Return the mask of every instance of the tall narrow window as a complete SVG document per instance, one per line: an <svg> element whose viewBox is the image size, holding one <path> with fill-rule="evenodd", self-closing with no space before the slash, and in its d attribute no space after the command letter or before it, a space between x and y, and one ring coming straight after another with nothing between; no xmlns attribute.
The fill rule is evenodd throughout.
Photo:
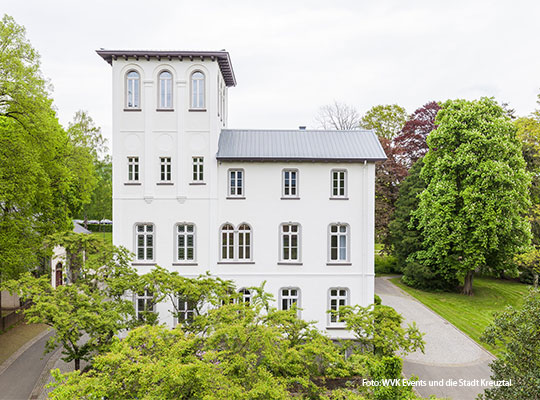
<svg viewBox="0 0 540 400"><path fill-rule="evenodd" d="M129 71L126 77L126 108L132 108L136 109L140 108L140 77L138 72L134 71Z"/></svg>
<svg viewBox="0 0 540 400"><path fill-rule="evenodd" d="M249 262L252 258L252 228L246 223L241 224L235 229L233 225L228 223L223 225L220 230L221 252L220 256L221 260L229 262Z"/></svg>
<svg viewBox="0 0 540 400"><path fill-rule="evenodd" d="M347 189L346 184L347 170L332 170L331 174L332 180L331 197L338 198L347 198Z"/></svg>
<svg viewBox="0 0 540 400"><path fill-rule="evenodd" d="M282 188L283 197L298 197L298 170L285 169L282 173Z"/></svg>
<svg viewBox="0 0 540 400"><path fill-rule="evenodd" d="M241 224L238 230L238 260L247 260L251 259L251 230L250 226L246 224Z"/></svg>
<svg viewBox="0 0 540 400"><path fill-rule="evenodd" d="M349 301L349 292L347 288L331 288L329 291L329 308L331 311L338 312L341 307L348 305ZM329 317L330 323L333 324L341 323L342 322L337 314L331 313Z"/></svg>
<svg viewBox="0 0 540 400"><path fill-rule="evenodd" d="M244 170L229 170L229 197L244 197Z"/></svg>
<svg viewBox="0 0 540 400"><path fill-rule="evenodd" d="M300 243L300 226L297 224L282 224L280 231L281 241L281 245L280 260L286 262L300 262L300 253L299 249Z"/></svg>
<svg viewBox="0 0 540 400"><path fill-rule="evenodd" d="M138 182L139 180L139 157L128 157L128 181L133 182Z"/></svg>
<svg viewBox="0 0 540 400"><path fill-rule="evenodd" d="M241 295L240 300L241 301L249 304L251 300L251 294L250 290L243 288L239 290L239 294Z"/></svg>
<svg viewBox="0 0 540 400"><path fill-rule="evenodd" d="M177 224L177 260L181 262L195 262L195 224Z"/></svg>
<svg viewBox="0 0 540 400"><path fill-rule="evenodd" d="M300 292L298 288L282 288L280 291L280 310L287 310L291 309L292 305L296 304L298 308L300 306L299 301L299 292Z"/></svg>
<svg viewBox="0 0 540 400"><path fill-rule="evenodd" d="M162 71L159 76L159 109L172 109L172 74L168 71Z"/></svg>
<svg viewBox="0 0 540 400"><path fill-rule="evenodd" d="M234 260L234 238L235 234L233 226L229 224L225 224L221 229L221 249L222 247L221 255L222 260Z"/></svg>
<svg viewBox="0 0 540 400"><path fill-rule="evenodd" d="M191 89L192 93L191 106L194 109L205 109L205 77L203 73L199 71L197 71L192 74L191 79Z"/></svg>
<svg viewBox="0 0 540 400"><path fill-rule="evenodd" d="M349 232L348 225L344 224L332 224L329 228L329 260L332 262L347 262L349 259L349 255L348 244L349 240L348 238Z"/></svg>
<svg viewBox="0 0 540 400"><path fill-rule="evenodd" d="M204 158L202 157L193 157L193 172L192 176L193 182L203 182L204 180Z"/></svg>
<svg viewBox="0 0 540 400"><path fill-rule="evenodd" d="M152 261L154 258L154 226L151 224L136 224L136 252L137 260L144 261Z"/></svg>
<svg viewBox="0 0 540 400"><path fill-rule="evenodd" d="M170 182L171 180L171 158L169 157L161 157L160 160L160 178L162 182Z"/></svg>
<svg viewBox="0 0 540 400"><path fill-rule="evenodd" d="M154 302L153 293L148 289L143 289L145 290L137 294L136 299L136 306L137 318L142 321L144 318L144 313L155 312L155 306Z"/></svg>
<svg viewBox="0 0 540 400"><path fill-rule="evenodd" d="M184 296L178 296L178 312L177 317L178 319L178 323L191 323L194 317L197 313L197 303Z"/></svg>

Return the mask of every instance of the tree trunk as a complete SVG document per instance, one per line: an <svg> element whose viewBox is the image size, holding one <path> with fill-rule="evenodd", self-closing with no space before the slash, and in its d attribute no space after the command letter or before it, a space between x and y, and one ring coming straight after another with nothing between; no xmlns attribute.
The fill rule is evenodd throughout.
<svg viewBox="0 0 540 400"><path fill-rule="evenodd" d="M468 271L466 276L465 277L464 285L462 293L466 295L471 296L473 295L473 283L474 271Z"/></svg>
<svg viewBox="0 0 540 400"><path fill-rule="evenodd" d="M81 359L78 358L74 359L75 366L75 370L77 371L80 370L80 360Z"/></svg>
<svg viewBox="0 0 540 400"><path fill-rule="evenodd" d="M538 286L539 277L538 273L534 273L534 287L535 289L539 287Z"/></svg>

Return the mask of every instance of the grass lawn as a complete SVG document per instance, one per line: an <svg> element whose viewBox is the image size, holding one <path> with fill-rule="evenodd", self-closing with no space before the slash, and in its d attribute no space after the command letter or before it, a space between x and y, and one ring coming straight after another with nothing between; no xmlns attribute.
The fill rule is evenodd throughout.
<svg viewBox="0 0 540 400"><path fill-rule="evenodd" d="M112 232L95 232L92 234L100 236L104 239L106 243L112 244Z"/></svg>
<svg viewBox="0 0 540 400"><path fill-rule="evenodd" d="M21 322L9 328L4 332L0 334L0 365L21 347L30 340L49 327L43 324L26 324L23 320Z"/></svg>
<svg viewBox="0 0 540 400"><path fill-rule="evenodd" d="M489 278L479 278L475 277L473 283L474 296L467 296L457 293L435 292L429 292L411 288L401 283L400 278L394 278L390 280L395 284L454 325L482 346L497 355L501 350L480 341L481 334L493 319L493 313L504 309L506 305L518 306L522 303L524 294L528 291L529 286L521 283Z"/></svg>

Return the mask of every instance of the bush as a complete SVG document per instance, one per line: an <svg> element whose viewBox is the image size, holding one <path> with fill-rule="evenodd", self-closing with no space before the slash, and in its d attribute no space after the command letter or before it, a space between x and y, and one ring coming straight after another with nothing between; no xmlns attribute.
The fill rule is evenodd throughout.
<svg viewBox="0 0 540 400"><path fill-rule="evenodd" d="M374 296L374 304L377 305L381 305L382 303L382 299L381 301L380 295L379 297L376 293Z"/></svg>
<svg viewBox="0 0 540 400"><path fill-rule="evenodd" d="M397 258L393 256L389 255L388 256L376 255L375 258L375 274L382 274L401 273L399 266L398 268Z"/></svg>

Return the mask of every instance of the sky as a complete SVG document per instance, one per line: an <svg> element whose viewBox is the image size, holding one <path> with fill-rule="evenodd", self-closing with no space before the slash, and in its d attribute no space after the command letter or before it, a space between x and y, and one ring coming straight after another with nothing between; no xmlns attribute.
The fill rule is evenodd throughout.
<svg viewBox="0 0 540 400"><path fill-rule="evenodd" d="M400 104L410 113L427 102L459 98L472 99L488 96L509 104L519 116L526 116L536 108L536 97L540 90L540 1L433 0L427 1L272 0L267 2L248 0L207 1L161 0L157 2L133 0L0 0L0 12L10 15L27 30L27 37L41 55L41 70L55 88L52 94L61 124L66 126L77 110L87 110L106 137L111 138L112 120L111 67L94 52L98 49L217 50L226 49L230 54L238 85L229 89L229 128L294 129L301 125L316 128L315 116L321 106L337 101L356 107L361 114L377 104Z"/></svg>

